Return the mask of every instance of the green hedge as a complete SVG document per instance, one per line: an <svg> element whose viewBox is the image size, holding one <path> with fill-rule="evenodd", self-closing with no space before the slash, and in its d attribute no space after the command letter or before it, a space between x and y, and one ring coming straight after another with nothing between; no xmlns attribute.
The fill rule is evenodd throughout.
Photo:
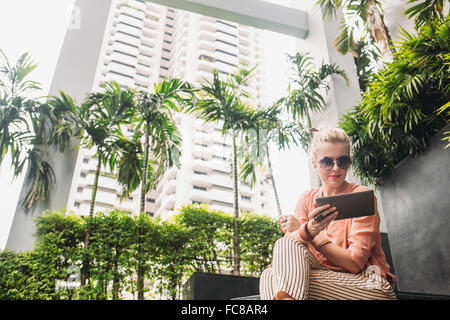
<svg viewBox="0 0 450 320"><path fill-rule="evenodd" d="M184 282L196 271L222 273L232 269L232 255L233 215L213 210L204 205L198 206L187 205L181 208L171 221L162 221L143 214L139 216L132 216L125 212L115 211L95 215L92 222L92 233L88 249L84 251L84 237L87 225L87 221L73 214L64 212L46 212L36 220L38 241L34 251L19 253L8 250L0 251L0 299L135 299L137 292L137 271L139 264L145 273L146 288L146 298L160 298L181 299ZM250 213L243 213L239 220L241 228L241 274L246 275L258 276L270 263L274 243L282 234L277 223L274 219ZM74 265L86 276L86 285L76 289L67 287L56 291L56 285L62 281L68 281ZM87 254L89 263L83 267L83 254Z"/></svg>

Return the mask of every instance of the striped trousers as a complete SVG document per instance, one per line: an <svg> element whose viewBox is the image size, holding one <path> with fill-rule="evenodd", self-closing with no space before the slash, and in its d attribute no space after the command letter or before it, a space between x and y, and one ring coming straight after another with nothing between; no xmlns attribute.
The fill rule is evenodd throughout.
<svg viewBox="0 0 450 320"><path fill-rule="evenodd" d="M280 238L276 243L274 248L273 261L272 267L263 271L260 280L260 295L262 300L271 300L280 291L284 291L297 300L396 300L396 297L391 286L386 279L375 273L365 270L357 274L335 271L322 267L320 263L317 259L305 245L295 240L288 238Z"/></svg>

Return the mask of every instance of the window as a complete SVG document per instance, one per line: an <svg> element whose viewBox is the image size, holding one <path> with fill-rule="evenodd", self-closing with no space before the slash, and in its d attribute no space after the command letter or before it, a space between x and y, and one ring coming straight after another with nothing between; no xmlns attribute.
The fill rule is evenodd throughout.
<svg viewBox="0 0 450 320"><path fill-rule="evenodd" d="M233 28L237 28L237 26L230 24L220 20L216 20L216 24L217 23L228 26Z"/></svg>
<svg viewBox="0 0 450 320"><path fill-rule="evenodd" d="M77 187L77 192L82 192L83 191L83 187Z"/></svg>
<svg viewBox="0 0 450 320"><path fill-rule="evenodd" d="M227 160L226 157L219 156L217 155L213 155L212 158L223 161L226 161Z"/></svg>
<svg viewBox="0 0 450 320"><path fill-rule="evenodd" d="M216 49L215 52L219 52L222 53L235 57L237 57L237 55L226 51L220 49Z"/></svg>
<svg viewBox="0 0 450 320"><path fill-rule="evenodd" d="M122 76L128 78L133 79L133 77L122 73L110 70L109 73L110 73Z"/></svg>
<svg viewBox="0 0 450 320"><path fill-rule="evenodd" d="M194 171L194 174L201 175L207 175L207 173L198 171Z"/></svg>
<svg viewBox="0 0 450 320"><path fill-rule="evenodd" d="M194 185L193 188L193 189L205 191L208 189L206 187L202 187Z"/></svg>
<svg viewBox="0 0 450 320"><path fill-rule="evenodd" d="M154 213L149 211L146 211L146 215L147 214L152 217L154 216Z"/></svg>
<svg viewBox="0 0 450 320"><path fill-rule="evenodd" d="M216 39L216 42L220 42L225 44L228 45L232 46L237 48L237 45L235 44L233 44L229 42L218 39Z"/></svg>
<svg viewBox="0 0 450 320"><path fill-rule="evenodd" d="M241 199L244 200L251 201L251 197L249 196L247 196L241 195Z"/></svg>
<svg viewBox="0 0 450 320"><path fill-rule="evenodd" d="M83 161L83 163L87 164L89 162L89 158L84 158Z"/></svg>
<svg viewBox="0 0 450 320"><path fill-rule="evenodd" d="M153 203L155 203L155 199L150 198L146 198L146 202Z"/></svg>
<svg viewBox="0 0 450 320"><path fill-rule="evenodd" d="M80 208L80 202L74 202L74 207L79 208Z"/></svg>
<svg viewBox="0 0 450 320"><path fill-rule="evenodd" d="M80 176L81 178L85 178L86 177L86 173L82 172L81 171Z"/></svg>
<svg viewBox="0 0 450 320"><path fill-rule="evenodd" d="M119 14L123 15L133 18L137 20L141 21L144 20L138 17L136 17L127 13L122 12Z"/></svg>

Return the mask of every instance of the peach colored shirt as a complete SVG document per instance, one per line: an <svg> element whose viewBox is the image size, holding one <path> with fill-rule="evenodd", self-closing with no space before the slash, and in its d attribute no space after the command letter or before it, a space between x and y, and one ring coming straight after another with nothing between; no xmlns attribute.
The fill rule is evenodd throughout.
<svg viewBox="0 0 450 320"><path fill-rule="evenodd" d="M351 257L354 262L361 270L373 265L378 266L380 270L380 275L385 278L393 285L395 281L395 276L389 272L390 268L386 261L386 258L381 246L381 238L379 230L380 219L377 207L377 200L375 196L375 215L362 217L332 221L322 232L331 242L341 247L350 251ZM308 222L308 213L314 209L314 199L325 196L322 187L310 190L303 193L298 200L295 211L295 216L300 220L302 224ZM310 250L324 267L337 271L347 271L344 269L334 264L318 251L314 249L313 244L308 244ZM341 193L348 193L366 191L370 189L355 183L349 183L349 187Z"/></svg>

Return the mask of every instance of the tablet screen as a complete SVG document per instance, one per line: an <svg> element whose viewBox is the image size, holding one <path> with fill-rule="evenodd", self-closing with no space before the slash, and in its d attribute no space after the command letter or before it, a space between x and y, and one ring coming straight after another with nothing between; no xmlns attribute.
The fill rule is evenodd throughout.
<svg viewBox="0 0 450 320"><path fill-rule="evenodd" d="M372 215L375 213L374 194L373 189L368 191L358 192L343 194L329 196L325 197L317 198L315 201L317 207L326 204L336 207L339 213L335 220L340 220L344 219L353 218ZM322 219L318 218L319 222Z"/></svg>

